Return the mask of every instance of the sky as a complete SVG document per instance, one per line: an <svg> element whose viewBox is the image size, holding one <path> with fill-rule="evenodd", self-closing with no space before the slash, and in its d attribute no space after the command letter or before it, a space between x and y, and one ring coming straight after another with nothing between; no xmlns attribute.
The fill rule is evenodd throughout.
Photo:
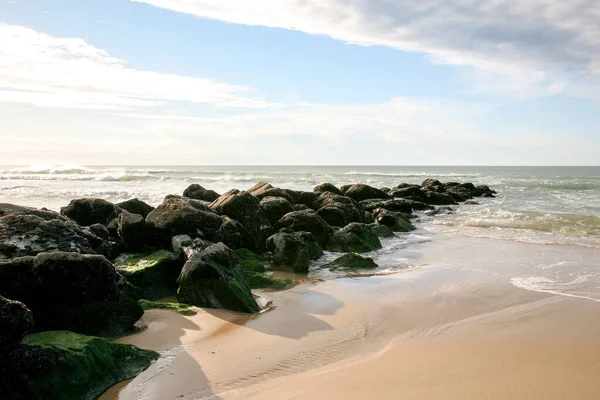
<svg viewBox="0 0 600 400"><path fill-rule="evenodd" d="M600 165L600 0L487 0L135 0L0 0L0 165L57 164L154 165Z"/></svg>

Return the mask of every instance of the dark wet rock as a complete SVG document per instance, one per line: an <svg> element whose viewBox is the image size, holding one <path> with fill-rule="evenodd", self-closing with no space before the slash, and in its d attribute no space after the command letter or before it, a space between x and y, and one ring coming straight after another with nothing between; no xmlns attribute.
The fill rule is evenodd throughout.
<svg viewBox="0 0 600 400"><path fill-rule="evenodd" d="M125 245L127 249L136 250L143 248L146 241L146 220L140 215L131 213L127 211L124 211L120 214L117 231L119 236Z"/></svg>
<svg viewBox="0 0 600 400"><path fill-rule="evenodd" d="M61 214L76 221L79 225L88 226L98 223L105 225L118 216L122 210L121 208L114 204L105 200L96 198L82 198L73 200L66 206L61 208Z"/></svg>
<svg viewBox="0 0 600 400"><path fill-rule="evenodd" d="M202 252L194 253L184 266L178 281L179 285L178 296L179 301L200 307L224 309L241 312L252 313L261 311L255 300L234 252L221 243L217 243L208 247Z"/></svg>
<svg viewBox="0 0 600 400"><path fill-rule="evenodd" d="M199 237L208 240L212 240L220 227L222 223L221 217L212 212L198 210L187 201L182 199L173 198L169 198L149 214L146 219L146 225L154 243L158 245L168 247L172 237L183 234L189 235L193 238Z"/></svg>
<svg viewBox="0 0 600 400"><path fill-rule="evenodd" d="M106 229L107 229L109 233L109 237L115 239L119 238L118 231L118 222L119 220L120 219L116 218L112 220L106 225Z"/></svg>
<svg viewBox="0 0 600 400"><path fill-rule="evenodd" d="M335 194L331 192L325 192L320 194L313 204L318 209L318 213L329 225L336 226L344 226L352 222L363 222L363 214L357 202L349 197Z"/></svg>
<svg viewBox="0 0 600 400"><path fill-rule="evenodd" d="M294 281L273 276L273 275L268 272L266 267L270 265L270 261L266 256L255 253L247 249L234 250L238 258L240 266L245 274L246 280L252 289L260 289L281 290L289 287L293 285Z"/></svg>
<svg viewBox="0 0 600 400"><path fill-rule="evenodd" d="M295 235L301 238L306 243L309 256L310 260L316 260L323 256L323 251L321 247L312 234L313 233L300 231L301 232L295 232Z"/></svg>
<svg viewBox="0 0 600 400"><path fill-rule="evenodd" d="M116 270L127 279L127 281L142 291L142 298L150 300L155 300L170 296L176 295L177 289L177 279L183 267L184 261L182 257L175 253L164 250L160 250L148 253L128 254L123 254L113 261Z"/></svg>
<svg viewBox="0 0 600 400"><path fill-rule="evenodd" d="M443 184L446 189L450 188L451 187L457 187L461 185L459 182L447 182Z"/></svg>
<svg viewBox="0 0 600 400"><path fill-rule="evenodd" d="M396 199L390 199L386 200L378 199L371 199L369 200L365 200L360 202L360 207L367 211L372 211L378 208L382 208L390 211L411 214L413 209L411 203L407 201Z"/></svg>
<svg viewBox="0 0 600 400"><path fill-rule="evenodd" d="M378 237L373 232L369 226L365 224L356 223L352 223L335 232L327 245L327 250L337 252L350 252L363 253L373 251L381 248L382 247Z"/></svg>
<svg viewBox="0 0 600 400"><path fill-rule="evenodd" d="M199 252L203 251L214 243L210 242L197 238L192 239L189 235L178 235L173 237L171 243L173 252L186 260L190 259L193 254Z"/></svg>
<svg viewBox="0 0 600 400"><path fill-rule="evenodd" d="M389 193L392 189L388 187L381 187L380 190L385 193L388 194L389 194Z"/></svg>
<svg viewBox="0 0 600 400"><path fill-rule="evenodd" d="M41 253L34 257L24 257L5 262L0 262L0 295L22 302L33 312L36 330L64 329L80 333L104 336L113 336L127 332L142 315L143 311L135 302L131 303L124 299L117 285L118 277L114 267L105 257L98 255L84 255L76 253L55 252L53 253Z"/></svg>
<svg viewBox="0 0 600 400"><path fill-rule="evenodd" d="M490 197L492 198L496 196L494 196L497 192L493 190L492 190L486 185L478 185L471 191L471 195L474 197Z"/></svg>
<svg viewBox="0 0 600 400"><path fill-rule="evenodd" d="M200 200L204 201L211 202L217 199L220 195L216 192L212 190L206 189L198 184L192 184L183 192L183 196L192 199Z"/></svg>
<svg viewBox="0 0 600 400"><path fill-rule="evenodd" d="M274 225L274 229L278 230L282 228L289 228L296 232L302 232L300 231L310 232L321 247L325 247L331 235L332 229L314 210L306 210L302 211L295 211L287 214L283 217Z"/></svg>
<svg viewBox="0 0 600 400"><path fill-rule="evenodd" d="M392 198L388 194L376 188L363 184L355 184L351 185L342 186L341 190L344 195L353 199L359 202L364 200L371 199L387 199Z"/></svg>
<svg viewBox="0 0 600 400"><path fill-rule="evenodd" d="M454 198L450 194L444 193L430 192L426 192L426 197L425 202L430 205L456 205L457 203Z"/></svg>
<svg viewBox="0 0 600 400"><path fill-rule="evenodd" d="M469 200L464 203L466 205L479 205L479 203L473 200Z"/></svg>
<svg viewBox="0 0 600 400"><path fill-rule="evenodd" d="M26 336L20 345L12 350L0 364L0 399L28 399L67 400L96 399L106 390L118 382L132 378L147 368L160 355L152 351L142 350L130 345L114 343L102 338L86 336L64 331L49 331Z"/></svg>
<svg viewBox="0 0 600 400"><path fill-rule="evenodd" d="M429 192L444 193L446 192L446 190L445 186L441 185L430 185L428 186L423 186L422 185L421 190L427 193Z"/></svg>
<svg viewBox="0 0 600 400"><path fill-rule="evenodd" d="M459 186L468 190L471 192L475 190L475 185L473 183L467 182L459 185Z"/></svg>
<svg viewBox="0 0 600 400"><path fill-rule="evenodd" d="M427 204L421 201L408 199L403 199L403 201L409 203L414 212L415 211L421 211L426 210L433 209L433 206Z"/></svg>
<svg viewBox="0 0 600 400"><path fill-rule="evenodd" d="M273 265L276 269L292 271L298 273L308 273L310 258L307 245L305 241L295 233L278 232L267 239L267 248L273 253Z"/></svg>
<svg viewBox="0 0 600 400"><path fill-rule="evenodd" d="M33 317L31 311L21 302L8 299L0 295L0 359L7 350L18 344L25 335L32 330L34 323Z"/></svg>
<svg viewBox="0 0 600 400"><path fill-rule="evenodd" d="M105 225L99 224L93 224L88 228L92 234L104 240L108 240L110 236L110 234L108 230Z"/></svg>
<svg viewBox="0 0 600 400"><path fill-rule="evenodd" d="M311 209L311 208L303 204L296 204L293 206L294 210L292 211L302 211Z"/></svg>
<svg viewBox="0 0 600 400"><path fill-rule="evenodd" d="M426 211L425 214L431 216L437 215L444 214L448 215L453 213L454 210L452 208L448 207L438 207L438 208L431 210Z"/></svg>
<svg viewBox="0 0 600 400"><path fill-rule="evenodd" d="M323 266L332 270L357 270L374 269L378 267L378 266L371 257L365 257L355 253L348 253L336 259L332 262Z"/></svg>
<svg viewBox="0 0 600 400"><path fill-rule="evenodd" d="M314 203L316 201L319 196L319 194L314 192L298 192L298 197L296 200L295 205L304 205L307 207L316 211L317 207L316 209Z"/></svg>
<svg viewBox="0 0 600 400"><path fill-rule="evenodd" d="M435 179L430 178L425 180L424 180L421 185L422 187L433 186L442 186L443 188L443 184L440 181Z"/></svg>
<svg viewBox="0 0 600 400"><path fill-rule="evenodd" d="M246 227L239 222L226 216L222 216L223 223L221 225L215 236L214 241L217 242L222 242L228 247L232 249L246 248L251 249L256 249L258 248L255 237Z"/></svg>
<svg viewBox="0 0 600 400"><path fill-rule="evenodd" d="M374 223L369 225L373 233L375 233L378 237L382 238L386 238L393 237L395 236L394 232L388 227L384 225L381 225Z"/></svg>
<svg viewBox="0 0 600 400"><path fill-rule="evenodd" d="M69 251L90 254L95 254L93 247L85 236L92 237L91 233L85 233L73 223L68 221L57 219L46 220L35 215L6 215L0 218L0 260L37 254L42 252L61 251ZM99 237L97 243L103 243Z"/></svg>
<svg viewBox="0 0 600 400"><path fill-rule="evenodd" d="M468 189L458 186L452 186L446 188L446 193L447 193L452 196L455 201L459 202L463 202L471 198L471 193Z"/></svg>
<svg viewBox="0 0 600 400"><path fill-rule="evenodd" d="M136 198L115 204L122 209L127 211L131 213L140 215L144 218L148 217L146 216L155 208Z"/></svg>
<svg viewBox="0 0 600 400"><path fill-rule="evenodd" d="M261 215L268 220L271 224L275 224L278 220L286 214L290 212L294 211L294 206L286 199L282 197L265 197L260 201Z"/></svg>
<svg viewBox="0 0 600 400"><path fill-rule="evenodd" d="M6 203L0 203L0 217L8 215L33 215L47 221L58 219L64 221L68 219L58 213L44 208L38 209L30 207L20 206L12 204Z"/></svg>
<svg viewBox="0 0 600 400"><path fill-rule="evenodd" d="M177 195L170 194L165 197L164 201L171 200L173 201L176 200L187 203L194 208L200 211L210 212L214 212L209 206L211 202L201 200L193 199Z"/></svg>
<svg viewBox="0 0 600 400"><path fill-rule="evenodd" d="M269 184L264 182L260 182L253 187L248 189L248 193L260 200L266 197L280 197L284 198L293 204L298 197L298 193L294 191L287 189L276 188Z"/></svg>
<svg viewBox="0 0 600 400"><path fill-rule="evenodd" d="M421 189L421 187L414 185L410 185L412 186L408 186L391 190L389 193L389 195L395 198L406 198L425 199L426 195Z"/></svg>
<svg viewBox="0 0 600 400"><path fill-rule="evenodd" d="M313 190L313 192L318 193L330 192L338 195L342 195L342 192L337 187L330 183L323 183L321 184L316 186Z"/></svg>
<svg viewBox="0 0 600 400"><path fill-rule="evenodd" d="M384 225L388 227L395 232L408 232L416 229L416 227L409 221L407 217L402 214L396 213L383 209L377 209L373 211L374 220L376 224L380 225Z"/></svg>

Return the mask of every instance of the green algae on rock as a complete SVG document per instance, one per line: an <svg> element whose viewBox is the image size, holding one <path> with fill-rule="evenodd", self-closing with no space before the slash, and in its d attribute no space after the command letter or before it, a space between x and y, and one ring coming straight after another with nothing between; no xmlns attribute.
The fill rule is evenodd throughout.
<svg viewBox="0 0 600 400"><path fill-rule="evenodd" d="M183 267L183 260L176 254L166 250L159 250L149 253L127 254L120 255L114 262L115 268L120 273L132 284L142 290L142 297L150 300L154 300L170 296L175 295L177 290L177 279Z"/></svg>
<svg viewBox="0 0 600 400"><path fill-rule="evenodd" d="M327 250L335 252L348 252L363 253L373 251L381 248L382 246L378 237L371 229L369 225L357 223L352 223L335 232L327 245Z"/></svg>
<svg viewBox="0 0 600 400"><path fill-rule="evenodd" d="M348 253L338 258L330 263L323 266L324 267L329 268L333 270L346 270L369 269L374 269L378 267L378 266L371 257L365 257L355 253Z"/></svg>
<svg viewBox="0 0 600 400"><path fill-rule="evenodd" d="M268 258L262 255L257 254L247 249L237 249L235 252L238 258L240 267L245 274L248 283L251 289L259 289L282 290L292 286L295 282L291 280L281 278L272 276L266 269L269 266L270 262Z"/></svg>
<svg viewBox="0 0 600 400"><path fill-rule="evenodd" d="M157 309L170 310L175 311L180 314L186 316L192 316L197 314L196 310L191 309L191 305L183 303L163 302L156 301L152 301L141 299L138 302L141 307L145 310Z"/></svg>
<svg viewBox="0 0 600 400"><path fill-rule="evenodd" d="M15 399L74 400L90 400L95 399L106 390L118 382L132 378L148 368L152 362L159 357L158 353L140 349L134 346L114 343L102 338L87 336L65 331L48 331L26 336L18 347L9 354L0 366L0 398Z"/></svg>

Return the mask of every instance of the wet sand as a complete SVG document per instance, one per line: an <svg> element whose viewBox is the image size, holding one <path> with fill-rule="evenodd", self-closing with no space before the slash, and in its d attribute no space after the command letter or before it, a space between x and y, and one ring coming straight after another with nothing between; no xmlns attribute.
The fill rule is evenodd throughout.
<svg viewBox="0 0 600 400"><path fill-rule="evenodd" d="M490 243L487 248L479 241L477 247L457 247L453 242L428 245L426 249L416 249L421 267L392 275L308 282L284 292L260 294L273 301L274 310L252 317L218 310L200 310L197 316L185 317L171 311L157 310L147 312L142 321L149 326L144 332L117 340L160 351L163 357L141 375L108 391L101 399L249 399L360 399L364 398L415 399L521 398L586 399L600 397L600 302L524 290L511 285L509 277L493 270L525 257L535 257L536 248L520 244ZM486 268L458 268L467 263L481 266L486 259Z"/></svg>

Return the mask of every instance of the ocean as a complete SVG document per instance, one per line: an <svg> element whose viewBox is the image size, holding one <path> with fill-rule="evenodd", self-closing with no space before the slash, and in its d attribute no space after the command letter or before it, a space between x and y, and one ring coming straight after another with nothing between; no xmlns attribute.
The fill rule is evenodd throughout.
<svg viewBox="0 0 600 400"><path fill-rule="evenodd" d="M487 185L498 191L498 197L477 199L478 204L453 206L452 213L433 216L421 215L417 231L385 240L383 249L372 255L381 266L378 272L383 274L405 269L422 267L420 252L426 251L427 244L463 238L465 246L479 244L515 254L506 254L511 263L498 271L486 270L491 274L497 274L519 288L600 301L600 167L550 167L364 166L81 166L77 165L43 166L0 166L0 202L58 210L72 199L83 197L97 197L116 202L136 197L153 205L160 204L166 194L181 194L187 186L195 182L221 193L233 188L246 189L261 181L280 187L309 191L318 183L329 182L338 186L358 182L377 187L394 187L401 183L420 183L430 177L445 182L453 181ZM317 267L335 255L329 254L313 267L313 275L328 277ZM486 268L470 262L465 268Z"/></svg>

